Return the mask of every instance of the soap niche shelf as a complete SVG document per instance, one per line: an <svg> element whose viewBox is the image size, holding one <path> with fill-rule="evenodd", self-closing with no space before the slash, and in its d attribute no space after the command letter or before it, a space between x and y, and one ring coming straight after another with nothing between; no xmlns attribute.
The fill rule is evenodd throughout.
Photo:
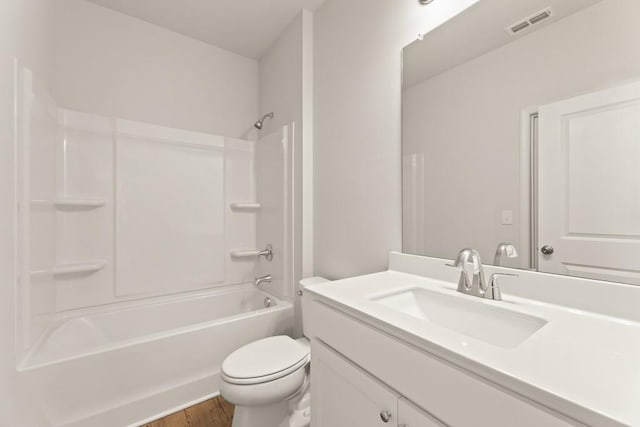
<svg viewBox="0 0 640 427"><path fill-rule="evenodd" d="M107 203L104 198L70 198L64 197L62 198L58 198L51 200L32 200L32 204L37 205L51 205L60 210L69 210L92 209L102 207Z"/></svg>
<svg viewBox="0 0 640 427"><path fill-rule="evenodd" d="M36 270L31 272L31 276L50 275L56 277L80 274L92 274L101 270L106 266L106 262L102 261L92 261L88 262L78 263L61 264L53 266L51 269Z"/></svg>
<svg viewBox="0 0 640 427"><path fill-rule="evenodd" d="M236 211L241 211L254 212L260 210L261 206L261 204L257 202L234 202L236 203L231 203L230 206L231 210Z"/></svg>

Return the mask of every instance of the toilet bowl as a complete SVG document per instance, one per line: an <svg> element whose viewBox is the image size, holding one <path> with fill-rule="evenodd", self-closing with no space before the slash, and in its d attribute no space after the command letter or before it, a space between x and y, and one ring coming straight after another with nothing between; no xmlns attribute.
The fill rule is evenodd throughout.
<svg viewBox="0 0 640 427"><path fill-rule="evenodd" d="M220 394L229 402L235 405L232 427L308 427L310 423L309 369L310 355L309 341L305 338L295 340L287 336L273 336L250 343L234 351L223 362L220 377ZM300 281L301 289L313 284L326 282L326 279L315 277Z"/></svg>

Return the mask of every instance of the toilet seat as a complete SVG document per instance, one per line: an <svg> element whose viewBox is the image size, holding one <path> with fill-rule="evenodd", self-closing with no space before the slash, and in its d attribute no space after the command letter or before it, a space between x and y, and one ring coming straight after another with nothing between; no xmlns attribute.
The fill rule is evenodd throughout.
<svg viewBox="0 0 640 427"><path fill-rule="evenodd" d="M245 385L259 384L277 380L297 371L308 363L310 358L309 349L295 340L287 336L273 336L253 342L242 347L229 355L222 364L221 375L222 380L230 384Z"/></svg>
<svg viewBox="0 0 640 427"><path fill-rule="evenodd" d="M270 405L280 402L285 402L297 393L304 387L307 377L306 368L303 366L289 374L267 382L248 384L236 384L229 382L222 377L220 383L220 391L222 396L229 402L237 406L248 406L252 407Z"/></svg>

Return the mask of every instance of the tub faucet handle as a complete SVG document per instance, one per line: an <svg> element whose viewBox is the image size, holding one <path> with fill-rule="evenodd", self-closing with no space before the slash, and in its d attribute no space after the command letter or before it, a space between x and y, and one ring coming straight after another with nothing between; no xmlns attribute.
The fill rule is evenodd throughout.
<svg viewBox="0 0 640 427"><path fill-rule="evenodd" d="M264 256L267 261L271 262L273 259L273 248L271 244L267 244L266 248L258 253L259 256Z"/></svg>

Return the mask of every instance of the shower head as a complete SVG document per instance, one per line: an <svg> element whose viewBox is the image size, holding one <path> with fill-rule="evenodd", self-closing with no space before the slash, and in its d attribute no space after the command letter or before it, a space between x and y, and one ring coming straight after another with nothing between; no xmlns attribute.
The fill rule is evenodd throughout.
<svg viewBox="0 0 640 427"><path fill-rule="evenodd" d="M266 114L260 119L256 122L255 121L254 127L260 130L263 128L263 123L266 118L271 118L271 120L274 116L274 113L272 112L267 114Z"/></svg>

